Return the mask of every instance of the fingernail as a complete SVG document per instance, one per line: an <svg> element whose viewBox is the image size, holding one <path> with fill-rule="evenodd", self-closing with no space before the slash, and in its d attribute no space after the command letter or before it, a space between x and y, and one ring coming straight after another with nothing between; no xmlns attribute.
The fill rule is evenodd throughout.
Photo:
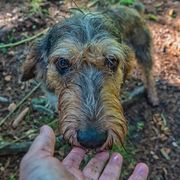
<svg viewBox="0 0 180 180"><path fill-rule="evenodd" d="M46 125L45 125L41 127L40 130L40 134L44 134L49 135L49 131Z"/></svg>
<svg viewBox="0 0 180 180"><path fill-rule="evenodd" d="M139 165L139 167L137 169L137 173L140 174L144 174L145 170L146 172L146 167L143 165Z"/></svg>
<svg viewBox="0 0 180 180"><path fill-rule="evenodd" d="M118 154L114 154L116 155L113 155L112 161L115 162L120 162L121 160L121 156Z"/></svg>

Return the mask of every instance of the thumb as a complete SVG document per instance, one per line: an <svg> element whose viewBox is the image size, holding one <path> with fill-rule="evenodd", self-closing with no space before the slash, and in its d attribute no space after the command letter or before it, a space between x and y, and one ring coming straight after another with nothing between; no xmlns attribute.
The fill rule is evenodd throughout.
<svg viewBox="0 0 180 180"><path fill-rule="evenodd" d="M29 150L28 153L36 153L38 151L42 151L48 153L49 155L53 155L54 153L55 139L55 135L53 131L49 126L45 125L43 126L42 126L40 130L40 134L36 137Z"/></svg>

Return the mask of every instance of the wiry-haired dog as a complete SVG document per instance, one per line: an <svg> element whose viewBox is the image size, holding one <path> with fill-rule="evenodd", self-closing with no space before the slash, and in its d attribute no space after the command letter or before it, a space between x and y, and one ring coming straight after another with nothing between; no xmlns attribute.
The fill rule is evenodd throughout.
<svg viewBox="0 0 180 180"><path fill-rule="evenodd" d="M23 75L22 80L28 80L35 77L43 82L43 84L55 100L54 102L58 107L61 132L66 140L73 145L78 146L82 146L86 148L93 148L102 150L110 148L113 144L118 142L122 143L127 132L127 123L123 113L123 109L119 99L122 85L130 70L133 59L136 58L143 72L145 81L145 85L150 102L154 105L158 104L154 80L152 74L151 37L148 28L140 14L134 9L123 7L113 10L107 10L106 13L99 13L81 12L57 24L40 40L34 44L28 57L23 66Z"/></svg>

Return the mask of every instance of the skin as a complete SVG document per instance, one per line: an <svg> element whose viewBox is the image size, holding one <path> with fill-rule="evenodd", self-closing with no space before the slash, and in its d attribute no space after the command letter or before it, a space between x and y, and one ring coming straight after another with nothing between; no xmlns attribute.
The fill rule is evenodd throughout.
<svg viewBox="0 0 180 180"><path fill-rule="evenodd" d="M98 179L103 180L107 180L111 179L112 180L119 179L121 171L122 161L123 161L122 156L118 153L113 153L110 158L108 151L106 151L96 154L89 162L83 170L79 170L79 166L85 155L85 150L82 149L75 146L72 150L62 162L57 159L58 158L53 157L54 152L55 140L55 136L53 131L50 127L45 125L41 128L40 133L36 138L27 153L23 158L20 165L20 180L42 180L40 179L47 180L61 180L59 179L68 180L74 179L83 180L87 180L91 179L93 180ZM136 166L132 174L129 178L129 180L146 180L148 175L149 170L147 165L143 163L136 164Z"/></svg>

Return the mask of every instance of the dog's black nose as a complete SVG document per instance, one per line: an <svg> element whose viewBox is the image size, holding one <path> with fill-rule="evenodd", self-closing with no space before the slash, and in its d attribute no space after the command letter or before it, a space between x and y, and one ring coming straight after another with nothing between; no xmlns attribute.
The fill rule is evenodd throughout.
<svg viewBox="0 0 180 180"><path fill-rule="evenodd" d="M105 142L107 138L107 131L101 131L95 128L89 127L87 129L83 130L78 130L77 133L77 139L78 141L83 147L88 148L96 148L102 146Z"/></svg>

